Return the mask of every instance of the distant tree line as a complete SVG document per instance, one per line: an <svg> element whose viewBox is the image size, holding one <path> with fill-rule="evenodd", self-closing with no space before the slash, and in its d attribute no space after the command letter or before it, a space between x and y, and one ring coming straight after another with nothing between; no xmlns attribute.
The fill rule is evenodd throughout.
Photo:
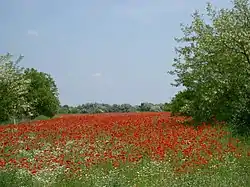
<svg viewBox="0 0 250 187"><path fill-rule="evenodd" d="M113 113L117 112L121 113L130 112L159 112L164 111L168 108L165 107L168 105L164 104L156 104L145 102L138 105L136 105L134 106L130 104L115 104L109 105L111 104L97 103L88 103L76 106L76 107L65 105L61 106L59 110L59 113L62 114L82 114L105 113Z"/></svg>

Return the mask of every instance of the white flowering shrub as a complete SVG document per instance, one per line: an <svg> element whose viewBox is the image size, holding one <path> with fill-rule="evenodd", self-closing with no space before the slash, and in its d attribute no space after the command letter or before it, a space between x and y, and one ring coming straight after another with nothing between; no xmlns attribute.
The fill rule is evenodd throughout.
<svg viewBox="0 0 250 187"><path fill-rule="evenodd" d="M28 85L30 84L30 80L25 78L23 74L23 68L18 66L18 63L22 60L23 56L19 56L19 58L15 61L11 60L13 56L9 53L5 55L0 55L0 121L3 121L18 118L24 115L32 115L32 110L29 103L27 101L24 96L27 94L28 90Z"/></svg>

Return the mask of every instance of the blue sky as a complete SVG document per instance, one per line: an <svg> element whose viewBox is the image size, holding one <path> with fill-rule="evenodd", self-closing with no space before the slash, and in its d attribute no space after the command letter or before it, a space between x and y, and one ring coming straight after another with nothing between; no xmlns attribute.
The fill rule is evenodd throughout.
<svg viewBox="0 0 250 187"><path fill-rule="evenodd" d="M167 74L171 67L175 55L174 50L175 44L174 37L181 36L180 23L191 23L191 14L195 9L204 10L207 1L202 0L102 0L0 0L0 20L1 24L0 41L0 54L9 52L15 55L23 54L26 58L20 63L25 67L33 67L41 71L51 74L55 80L59 89L61 104L77 105L88 102L121 103L139 104L141 102L150 102L157 103L169 101L179 89L175 88L170 85L174 78ZM216 7L231 7L230 0L210 0Z"/></svg>

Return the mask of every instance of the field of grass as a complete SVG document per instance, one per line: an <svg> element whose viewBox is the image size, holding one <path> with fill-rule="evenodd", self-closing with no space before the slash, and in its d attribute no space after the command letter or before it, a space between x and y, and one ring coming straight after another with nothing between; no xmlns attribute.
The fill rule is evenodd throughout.
<svg viewBox="0 0 250 187"><path fill-rule="evenodd" d="M181 117L172 117L166 112L160 113L136 113L114 114L76 115L65 115L50 120L36 121L26 124L0 126L0 186L57 186L110 187L145 187L184 186L235 187L250 187L250 145L239 139L233 138L223 125L210 126L203 125L196 128L182 123L185 119Z"/></svg>

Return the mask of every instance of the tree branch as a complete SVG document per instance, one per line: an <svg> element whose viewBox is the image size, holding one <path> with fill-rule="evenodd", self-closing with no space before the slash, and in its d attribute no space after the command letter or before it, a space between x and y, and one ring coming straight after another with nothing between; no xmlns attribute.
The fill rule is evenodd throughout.
<svg viewBox="0 0 250 187"><path fill-rule="evenodd" d="M223 40L223 44L229 49L235 52L235 53L239 53L245 56L249 65L250 65L250 59L247 53L246 52L244 45L245 44L240 43L241 46L240 49L241 47L243 51L238 50L235 48L231 47L224 41ZM239 44L238 42L234 40L236 42Z"/></svg>

